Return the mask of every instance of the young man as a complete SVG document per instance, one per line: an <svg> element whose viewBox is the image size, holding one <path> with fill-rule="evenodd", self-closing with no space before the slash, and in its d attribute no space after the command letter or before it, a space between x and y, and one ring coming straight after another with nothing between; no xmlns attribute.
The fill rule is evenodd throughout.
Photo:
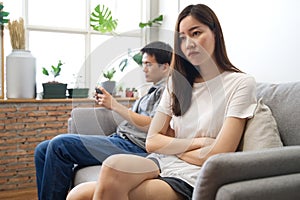
<svg viewBox="0 0 300 200"><path fill-rule="evenodd" d="M157 41L149 44L140 50L143 55L143 69L147 82L153 82L153 86L146 95L137 100L131 110L116 101L105 89L99 88L103 94L96 93L95 97L98 104L103 106L116 112L125 119L118 127L115 133L108 137L103 135L95 136L72 134L64 134L57 136L52 139L40 143L35 150L35 160L38 195L39 200L65 200L70 187L74 173L73 168L75 163L80 166L100 165L109 155L123 153L146 156L145 143L146 134L152 118L159 102L165 86L166 79L169 73L169 67L172 55L172 49L170 45ZM89 149L93 149L93 155L90 153Z"/></svg>

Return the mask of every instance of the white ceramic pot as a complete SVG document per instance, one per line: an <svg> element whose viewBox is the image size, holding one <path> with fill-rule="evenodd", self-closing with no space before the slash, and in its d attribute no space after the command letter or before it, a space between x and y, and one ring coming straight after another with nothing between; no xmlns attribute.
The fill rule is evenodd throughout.
<svg viewBox="0 0 300 200"><path fill-rule="evenodd" d="M26 50L13 50L6 58L6 86L7 92L6 94L7 98L36 98L36 59L32 55L30 51Z"/></svg>

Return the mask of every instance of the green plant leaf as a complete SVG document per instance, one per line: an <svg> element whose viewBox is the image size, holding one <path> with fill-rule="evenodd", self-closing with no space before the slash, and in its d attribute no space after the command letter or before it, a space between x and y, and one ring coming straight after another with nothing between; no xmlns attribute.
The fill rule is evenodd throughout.
<svg viewBox="0 0 300 200"><path fill-rule="evenodd" d="M49 74L48 70L44 67L42 69L42 73L47 76L49 76Z"/></svg>
<svg viewBox="0 0 300 200"><path fill-rule="evenodd" d="M56 67L52 65L51 67L52 69L52 73L54 77L56 77L60 75L60 73L61 69L59 65Z"/></svg>
<svg viewBox="0 0 300 200"><path fill-rule="evenodd" d="M0 13L0 17L6 17L10 14L8 12L2 11Z"/></svg>
<svg viewBox="0 0 300 200"><path fill-rule="evenodd" d="M122 73L126 67L128 63L128 58L126 58L122 60L121 61L119 64L119 68Z"/></svg>
<svg viewBox="0 0 300 200"><path fill-rule="evenodd" d="M139 53L137 53L133 56L133 60L139 65L141 66L142 64L142 55L139 51Z"/></svg>
<svg viewBox="0 0 300 200"><path fill-rule="evenodd" d="M163 15L160 15L152 21L155 23L159 23L163 21Z"/></svg>
<svg viewBox="0 0 300 200"><path fill-rule="evenodd" d="M151 20L150 20L146 23L141 22L139 23L139 27L142 28L147 27L145 26L152 27L154 24L161 25L163 20L163 15L159 15L159 16Z"/></svg>
<svg viewBox="0 0 300 200"><path fill-rule="evenodd" d="M111 80L113 77L116 71L113 67L112 69L105 72L103 72L103 76L109 80Z"/></svg>
<svg viewBox="0 0 300 200"><path fill-rule="evenodd" d="M4 6L1 4L0 5L0 25L4 25L4 24L9 22L9 19L5 19L5 16L6 18L9 14L9 12L7 12L3 11Z"/></svg>
<svg viewBox="0 0 300 200"><path fill-rule="evenodd" d="M116 28L118 24L117 20L112 18L111 10L103 5L101 6L100 4L96 6L90 16L90 25L93 29L102 33L113 32Z"/></svg>
<svg viewBox="0 0 300 200"><path fill-rule="evenodd" d="M51 71L50 71L54 78L60 75L61 70L61 66L64 64L60 61L62 60L59 60L57 66L52 65L51 67ZM49 72L44 66L42 69L42 73L45 75L49 76Z"/></svg>

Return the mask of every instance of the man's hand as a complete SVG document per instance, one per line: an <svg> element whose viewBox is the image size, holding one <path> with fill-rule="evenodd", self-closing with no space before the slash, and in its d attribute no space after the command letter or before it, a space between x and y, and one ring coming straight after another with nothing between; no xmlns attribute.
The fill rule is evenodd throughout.
<svg viewBox="0 0 300 200"><path fill-rule="evenodd" d="M103 87L99 87L98 89L103 93L101 94L97 92L96 91L94 95L96 104L104 107L111 110L118 105L118 103L115 98L113 98L111 94L104 89Z"/></svg>

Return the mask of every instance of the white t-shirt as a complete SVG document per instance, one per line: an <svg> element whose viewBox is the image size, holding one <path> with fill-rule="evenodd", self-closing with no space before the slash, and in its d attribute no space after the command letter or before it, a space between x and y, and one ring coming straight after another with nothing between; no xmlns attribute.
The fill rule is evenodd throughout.
<svg viewBox="0 0 300 200"><path fill-rule="evenodd" d="M192 94L192 102L190 107L184 115L177 117L172 114L171 103L171 97L170 93L172 84L169 82L168 86L169 90L165 88L165 90L160 103L157 109L157 112L162 112L172 117L170 126L175 130L175 137L180 138L209 137L216 138L222 127L224 121L226 117L250 118L253 116L256 106L256 83L253 77L244 73L228 72L223 72L222 74L208 81L200 83L194 83ZM173 155L166 155L155 153L153 153L148 156L153 157L157 159L161 168L161 172L160 176L165 177L174 177L182 179L194 187L201 167L186 162Z"/></svg>

